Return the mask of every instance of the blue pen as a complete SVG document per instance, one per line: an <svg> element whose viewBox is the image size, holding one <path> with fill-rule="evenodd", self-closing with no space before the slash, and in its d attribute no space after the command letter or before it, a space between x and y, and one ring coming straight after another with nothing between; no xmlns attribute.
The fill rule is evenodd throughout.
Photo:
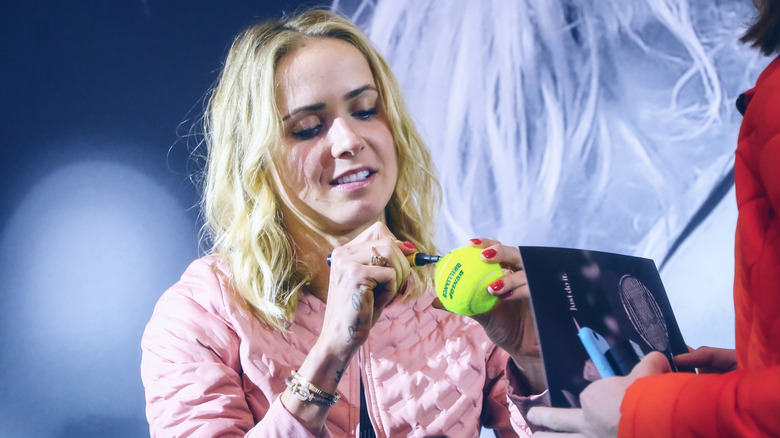
<svg viewBox="0 0 780 438"><path fill-rule="evenodd" d="M575 318L573 318L578 331L578 335L589 356L597 369L602 378L611 377L616 375L607 358L606 354L610 347L606 340L598 333L587 327L580 327Z"/></svg>

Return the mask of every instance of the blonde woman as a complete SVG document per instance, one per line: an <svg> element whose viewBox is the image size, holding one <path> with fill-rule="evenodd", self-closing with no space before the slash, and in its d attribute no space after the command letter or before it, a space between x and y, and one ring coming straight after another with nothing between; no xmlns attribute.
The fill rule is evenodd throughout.
<svg viewBox="0 0 780 438"><path fill-rule="evenodd" d="M147 414L153 436L347 436L359 433L363 436L478 436L481 427L494 428L502 437L529 434L523 415L542 387L518 250L488 239L473 239L470 244L484 249L483 258L512 270L488 289L502 298L492 312L471 320L433 307L431 267L411 267L406 257L416 251L433 252L434 213L439 194L429 155L405 109L397 85L385 61L351 22L326 11L310 11L301 15L250 27L235 40L205 115L208 152L203 208L212 243L210 254L194 262L159 301L143 337L142 376L146 390Z"/></svg>

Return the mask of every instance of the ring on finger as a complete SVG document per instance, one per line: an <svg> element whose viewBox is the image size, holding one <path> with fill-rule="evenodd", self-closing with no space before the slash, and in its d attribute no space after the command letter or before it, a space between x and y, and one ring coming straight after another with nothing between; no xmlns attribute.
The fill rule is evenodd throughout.
<svg viewBox="0 0 780 438"><path fill-rule="evenodd" d="M375 247L371 248L373 254L370 261L369 265L374 266L387 266L387 262L385 258L379 254Z"/></svg>

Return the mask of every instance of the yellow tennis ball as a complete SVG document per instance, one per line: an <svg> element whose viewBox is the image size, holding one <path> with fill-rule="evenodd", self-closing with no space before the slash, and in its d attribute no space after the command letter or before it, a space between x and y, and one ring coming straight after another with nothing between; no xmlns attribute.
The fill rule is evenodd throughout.
<svg viewBox="0 0 780 438"><path fill-rule="evenodd" d="M486 288L497 279L503 276L503 272L499 264L484 262L480 256L482 249L474 247L463 247L450 252L437 262L434 280L437 295L446 309L454 313L468 316L487 312L497 303L498 297L489 293Z"/></svg>

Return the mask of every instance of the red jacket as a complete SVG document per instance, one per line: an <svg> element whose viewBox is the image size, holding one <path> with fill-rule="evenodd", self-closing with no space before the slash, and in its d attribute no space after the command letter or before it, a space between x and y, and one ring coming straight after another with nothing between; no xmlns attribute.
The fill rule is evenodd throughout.
<svg viewBox="0 0 780 438"><path fill-rule="evenodd" d="M637 380L627 391L621 409L619 437L646 436L671 437L703 436L712 437L750 437L767 436L780 437L780 219L777 215L780 211L780 57L771 63L760 76L755 87L745 94L746 109L739 135L735 164L735 183L739 213L736 234L734 299L735 303L737 371L717 375L669 374L648 377Z"/></svg>

